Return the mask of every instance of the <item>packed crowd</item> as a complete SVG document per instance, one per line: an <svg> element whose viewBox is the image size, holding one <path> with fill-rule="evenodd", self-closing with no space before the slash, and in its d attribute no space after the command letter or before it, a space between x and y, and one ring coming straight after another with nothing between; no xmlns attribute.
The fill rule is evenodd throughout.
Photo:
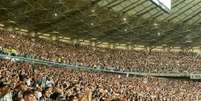
<svg viewBox="0 0 201 101"><path fill-rule="evenodd" d="M197 72L201 71L201 58L198 54L189 52L152 52L132 50L109 49L104 48L100 48L88 46L79 46L71 45L55 41L51 41L25 36L20 35L14 32L0 31L0 43L1 49L12 49L16 50L18 54L31 57L52 60L50 61L55 61L64 62L68 64L81 65L100 68L105 67L123 71L151 72L153 73L164 72Z"/></svg>
<svg viewBox="0 0 201 101"><path fill-rule="evenodd" d="M98 73L71 70L63 68L49 67L45 65L34 64L6 59L0 59L0 101L199 101L200 99L201 84L197 81L183 80L176 80L164 78L146 77L136 77L117 74L97 72ZM88 46L76 46L54 41L43 40L38 38L34 38L20 35L14 32L0 31L0 53L3 54L16 55L53 61L58 62L63 62L67 64L82 65L99 68L102 67L106 68L107 67L123 71L156 72L191 72L200 71L201 57L195 53L173 52L152 52L129 50L110 49L90 47Z"/></svg>
<svg viewBox="0 0 201 101"><path fill-rule="evenodd" d="M68 70L63 68L49 68L44 65L34 65L29 63L19 62L15 62L8 60L4 60L0 59L0 101L200 101L201 93L201 86L200 82L195 81L177 80L173 80L164 78L144 77L127 77L123 75L114 74L96 73L81 71Z"/></svg>

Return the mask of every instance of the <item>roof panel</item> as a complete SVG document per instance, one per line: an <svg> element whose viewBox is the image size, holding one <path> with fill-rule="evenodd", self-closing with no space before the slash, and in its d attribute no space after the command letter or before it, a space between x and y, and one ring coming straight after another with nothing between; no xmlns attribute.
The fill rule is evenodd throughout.
<svg viewBox="0 0 201 101"><path fill-rule="evenodd" d="M67 32L74 37L85 37L83 38L97 37L97 40L111 40L115 39L117 41L133 41L134 44L136 41L140 41L138 43L146 42L150 42L149 38L150 39L158 39L158 37L155 37L157 31L162 33L160 39L161 44L166 42L166 40L173 42L184 33L187 29L186 24L192 25L201 22L201 8L201 0L173 0L173 4L172 10L169 14L164 12L155 5L149 0L101 0L95 4L91 3L91 0L75 0L71 0L72 3L67 2L61 6L61 4L56 4L57 0L32 0L34 6L33 11L31 7L29 9L25 9L26 6L17 7L14 9L10 9L10 6L0 4L0 8L6 8L4 15L0 15L0 21L5 20L9 23L9 19L11 22L12 20L16 22L16 26L25 27L31 30L36 31L47 32L56 31L60 33L64 33ZM18 14L14 11L21 12L23 14ZM121 20L126 16L127 20ZM56 11L58 16L54 16ZM87 3L83 4L83 1ZM23 13L24 11L29 13ZM172 22L168 22L169 19ZM191 33L193 33L193 29ZM73 3L78 2L80 3ZM143 37L146 36L146 38Z"/></svg>

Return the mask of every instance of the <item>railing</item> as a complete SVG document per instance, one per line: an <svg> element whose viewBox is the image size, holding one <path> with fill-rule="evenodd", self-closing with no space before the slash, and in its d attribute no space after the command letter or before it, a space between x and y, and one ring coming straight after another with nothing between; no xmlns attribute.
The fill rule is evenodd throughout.
<svg viewBox="0 0 201 101"><path fill-rule="evenodd" d="M39 64L55 67L57 67L71 69L83 70L88 71L99 72L114 73L119 74L123 74L128 76L129 75L147 76L152 76L169 77L189 77L195 74L185 73L151 73L135 72L128 72L118 71L111 69L103 69L90 67L78 65L72 65L63 63L59 63L45 60L41 60L37 59L29 58L21 56L14 56L2 54L0 54L0 58L3 59L7 59L16 61L27 62L34 64ZM196 75L198 75L197 73Z"/></svg>

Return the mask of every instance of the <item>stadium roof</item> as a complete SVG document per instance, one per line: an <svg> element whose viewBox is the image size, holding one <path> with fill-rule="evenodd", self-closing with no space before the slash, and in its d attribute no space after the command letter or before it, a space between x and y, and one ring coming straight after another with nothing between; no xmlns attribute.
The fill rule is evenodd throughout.
<svg viewBox="0 0 201 101"><path fill-rule="evenodd" d="M85 39L112 42L126 43L141 44L151 46L160 45L183 46L200 46L201 42L201 0L172 0L172 10L168 13L165 12L152 3L151 0L0 0L0 23L7 25L11 25L17 27L23 28L32 31L46 33L54 33L60 34L74 38L81 38Z"/></svg>

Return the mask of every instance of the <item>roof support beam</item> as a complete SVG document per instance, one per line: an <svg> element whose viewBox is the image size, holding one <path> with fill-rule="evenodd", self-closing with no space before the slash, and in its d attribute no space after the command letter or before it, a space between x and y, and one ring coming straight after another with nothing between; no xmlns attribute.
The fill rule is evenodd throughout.
<svg viewBox="0 0 201 101"><path fill-rule="evenodd" d="M129 7L134 7L132 6L140 2L140 0L135 1L137 2L133 2L131 3L127 6L121 9L119 12L123 12L125 10L131 8Z"/></svg>
<svg viewBox="0 0 201 101"><path fill-rule="evenodd" d="M179 13L175 16L167 20L169 20L170 21L178 17L188 11L195 7L197 6L195 5L199 5L201 2L200 0L199 2L186 9ZM197 0L195 0L195 1L196 1Z"/></svg>
<svg viewBox="0 0 201 101"><path fill-rule="evenodd" d="M153 8L152 4L139 11L134 14L135 15L139 17L143 15L156 8L155 5ZM146 11L146 9L147 9L147 10Z"/></svg>
<svg viewBox="0 0 201 101"><path fill-rule="evenodd" d="M193 16L190 16L190 17L186 19L184 17L185 21L184 19L183 23L187 23L188 21L201 14L201 10L196 13L192 15L193 14L188 14Z"/></svg>
<svg viewBox="0 0 201 101"><path fill-rule="evenodd" d="M118 1L119 0L112 0L112 1L107 3L107 4L102 6L103 8L108 6Z"/></svg>
<svg viewBox="0 0 201 101"><path fill-rule="evenodd" d="M123 11L123 13L126 13L138 7L139 6L140 6L147 2L146 0L142 1L144 2L138 3L138 4L133 6L130 8Z"/></svg>
<svg viewBox="0 0 201 101"><path fill-rule="evenodd" d="M92 0L92 5L95 5L102 1L103 0L94 0L93 2Z"/></svg>
<svg viewBox="0 0 201 101"><path fill-rule="evenodd" d="M172 15L165 18L163 19L165 20L172 21L170 20L174 19L182 14L188 10L191 10L189 9L193 7L194 6L195 6L195 4L198 4L197 3L194 2L198 1L196 0L192 2L191 1L187 2L182 6L179 8L178 7L176 11L175 9L174 15L173 13ZM194 3L195 3L194 5L192 6L191 5L192 4ZM200 0L199 2L201 2ZM188 6L190 5L190 7ZM181 12L181 10L182 10L182 11ZM180 12L180 13L179 14L179 12Z"/></svg>
<svg viewBox="0 0 201 101"><path fill-rule="evenodd" d="M127 1L128 0L123 0L118 2L117 2L109 6L108 5L108 9L110 9L116 6L121 4L122 3Z"/></svg>
<svg viewBox="0 0 201 101"><path fill-rule="evenodd" d="M191 23L193 24L201 24L201 19L200 18L201 16L199 14L199 16L196 20Z"/></svg>

